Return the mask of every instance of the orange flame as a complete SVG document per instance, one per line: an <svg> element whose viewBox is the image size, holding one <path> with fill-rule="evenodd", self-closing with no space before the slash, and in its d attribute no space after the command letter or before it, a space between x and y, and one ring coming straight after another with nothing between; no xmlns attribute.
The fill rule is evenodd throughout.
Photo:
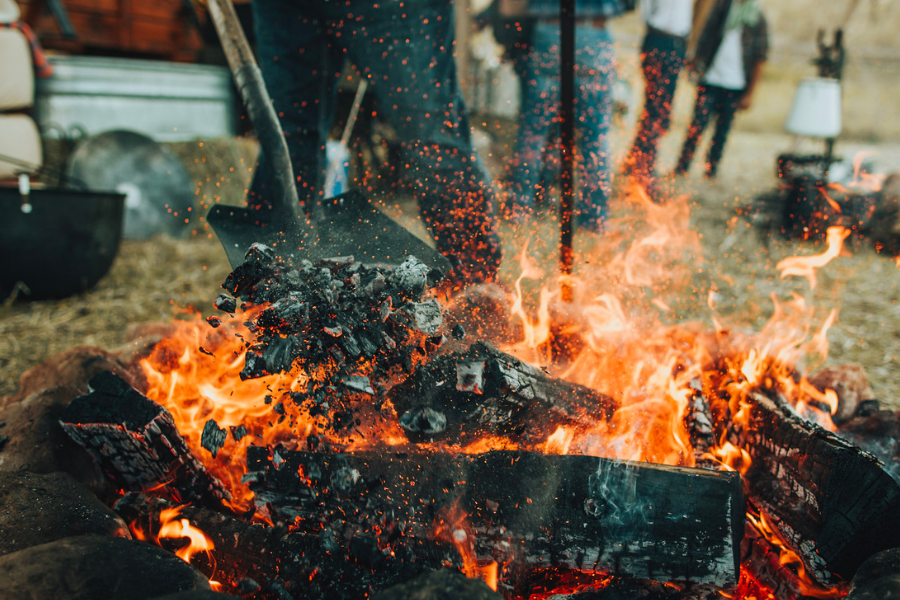
<svg viewBox="0 0 900 600"><path fill-rule="evenodd" d="M710 450L711 451L703 456L706 458L710 458L721 463L725 470L735 471L739 472L742 476L746 474L750 467L752 461L750 455L745 449L736 447L731 443L726 440L723 444Z"/></svg>
<svg viewBox="0 0 900 600"><path fill-rule="evenodd" d="M160 513L160 526L157 534L153 535L143 531L139 524L135 521L128 525L136 539L160 545L160 540L165 539L173 540L188 539L188 544L178 549L174 554L189 564L192 557L201 552L205 553L212 563L213 559L211 552L215 549L211 539L202 531L193 525L185 518L178 519L184 506L163 509Z"/></svg>
<svg viewBox="0 0 900 600"><path fill-rule="evenodd" d="M847 587L844 583L833 587L825 587L818 584L808 575L801 558L788 544L779 530L770 523L763 513L756 514L748 510L747 519L766 539L773 547L780 552L779 565L788 566L796 573L801 593L805 597L824 599L840 598L846 595Z"/></svg>
<svg viewBox="0 0 900 600"><path fill-rule="evenodd" d="M497 591L498 583L498 561L481 561L477 559L474 547L474 538L473 531L467 520L468 514L464 510L460 509L457 502L447 509L441 512L436 519L434 533L436 538L451 542L459 552L463 562L463 572L469 579L482 579L493 591Z"/></svg>
<svg viewBox="0 0 900 600"><path fill-rule="evenodd" d="M549 436L545 444L544 451L545 454L554 454L563 455L568 454L569 447L574 437L574 431L568 428L559 426L555 432Z"/></svg>
<svg viewBox="0 0 900 600"><path fill-rule="evenodd" d="M358 430L342 437L329 430L323 419L311 417L290 400L289 392L305 390L310 375L296 365L291 371L242 381L240 374L244 366L245 347L242 341L252 335L244 324L246 315L222 318L222 324L214 330L197 314L191 321L175 321L172 333L155 346L151 354L140 362L148 384L147 397L169 409L179 430L191 449L209 471L221 479L233 495L232 508L245 512L252 506L253 494L241 481L246 469L246 448L251 445L272 445L280 443L295 449L313 434L327 440L339 440L350 448L361 448L367 439L376 439ZM201 445L202 432L210 419L227 432L225 444L214 456ZM390 446L406 442L399 424L394 421L379 424L379 441Z"/></svg>
<svg viewBox="0 0 900 600"><path fill-rule="evenodd" d="M839 226L827 228L827 239L828 249L822 254L806 257L792 257L784 259L777 264L776 268L782 272L780 277L785 278L792 275L796 275L806 277L812 290L816 287L817 282L815 270L824 266L840 254L844 239L850 234L849 230Z"/></svg>

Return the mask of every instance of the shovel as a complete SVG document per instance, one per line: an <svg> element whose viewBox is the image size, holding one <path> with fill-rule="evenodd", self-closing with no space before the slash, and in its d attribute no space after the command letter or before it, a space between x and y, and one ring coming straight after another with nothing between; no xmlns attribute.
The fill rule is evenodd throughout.
<svg viewBox="0 0 900 600"><path fill-rule="evenodd" d="M356 190L315 203L311 220L307 219L301 209L288 148L261 74L239 22L231 0L208 0L208 9L248 115L257 133L263 154L271 168L274 187L273 210L267 222L261 221L259 212L251 209L217 205L209 211L207 218L223 245L232 268L242 263L247 249L254 243L261 243L273 248L282 260L295 264L304 259L314 261L325 258L353 256L358 262L369 264L398 265L412 254L430 267L446 272L450 271L450 263L445 257L375 208L360 191Z"/></svg>

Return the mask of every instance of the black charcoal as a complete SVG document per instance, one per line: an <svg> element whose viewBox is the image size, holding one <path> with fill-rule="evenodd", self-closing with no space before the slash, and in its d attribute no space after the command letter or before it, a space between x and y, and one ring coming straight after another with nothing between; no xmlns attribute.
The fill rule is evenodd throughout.
<svg viewBox="0 0 900 600"><path fill-rule="evenodd" d="M230 428L231 433L233 438L235 442L238 442L249 433L244 425L238 425L240 426Z"/></svg>
<svg viewBox="0 0 900 600"><path fill-rule="evenodd" d="M248 312L265 303L261 312L247 314L252 337L248 338L242 378L248 379L297 370L311 375L305 397L297 401L291 389L272 389L272 394L281 400L288 397L304 410L313 410L331 420L331 426L341 430L353 421L340 413L352 413L360 401L381 404L386 385L399 372L410 373L426 353L437 351L444 339L440 331L443 321L441 306L433 299L424 300L424 295L441 274L430 270L413 256L395 269L361 265L348 256L322 260L315 264L305 260L294 266L281 262L270 248L257 245L248 251L246 260L231 273L222 287L242 300L241 309ZM230 307L231 296L222 293L216 301L216 307Z"/></svg>
<svg viewBox="0 0 900 600"><path fill-rule="evenodd" d="M205 424L201 437L201 446L210 451L213 457L215 458L219 449L223 447L227 436L226 430L218 427L216 420L210 419Z"/></svg>
<svg viewBox="0 0 900 600"><path fill-rule="evenodd" d="M235 299L227 294L221 293L216 298L214 302L215 308L226 313L232 314L236 311L237 304Z"/></svg>

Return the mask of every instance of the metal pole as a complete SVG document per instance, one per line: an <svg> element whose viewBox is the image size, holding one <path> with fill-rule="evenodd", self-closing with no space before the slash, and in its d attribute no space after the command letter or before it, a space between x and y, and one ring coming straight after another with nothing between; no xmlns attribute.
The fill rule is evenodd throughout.
<svg viewBox="0 0 900 600"><path fill-rule="evenodd" d="M564 302L572 301L572 292L570 278L573 262L574 166L574 81L575 57L575 0L560 0L560 123L561 127L560 140L561 166L560 237L560 269L562 277L561 295Z"/></svg>

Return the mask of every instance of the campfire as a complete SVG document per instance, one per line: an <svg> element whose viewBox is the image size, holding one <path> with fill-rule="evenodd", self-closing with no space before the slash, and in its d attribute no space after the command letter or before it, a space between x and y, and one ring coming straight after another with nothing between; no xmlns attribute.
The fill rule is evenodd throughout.
<svg viewBox="0 0 900 600"><path fill-rule="evenodd" d="M834 368L816 379L806 372L828 354L827 332L838 313L810 305L802 296L776 300L769 324L756 333L732 328L715 312L715 292L703 293L711 326L678 318L701 252L683 199L659 207L635 189L617 231L634 231L634 236L607 235L599 252L617 251L590 276L565 282L575 291L573 302L561 302L557 283L522 248L520 276L507 294L469 291L450 299L435 291L441 276L411 257L397 268L366 265L344 258L287 266L272 249L256 244L225 282L215 304L220 316L176 321L130 365L93 376L90 392L73 400L61 416L62 428L94 457L115 489L110 501L135 538L161 546L198 568L219 590L250 598L364 598L442 569L458 570L510 599L587 598L607 588L642 597L831 598L843 597L857 568L874 553L899 545L900 486L885 465L861 446L877 445L862 422L889 421L867 398L853 397ZM828 228L825 251L779 262L782 277L803 277L815 288L816 272L840 254L846 229Z"/></svg>

